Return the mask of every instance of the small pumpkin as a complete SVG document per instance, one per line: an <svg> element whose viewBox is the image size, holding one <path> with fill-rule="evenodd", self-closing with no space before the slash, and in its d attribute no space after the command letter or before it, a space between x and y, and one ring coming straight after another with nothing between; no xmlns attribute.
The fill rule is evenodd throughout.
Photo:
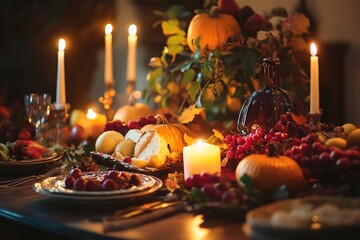
<svg viewBox="0 0 360 240"><path fill-rule="evenodd" d="M136 103L136 99L135 99L132 94L129 99L129 103L126 105L124 105L117 110L114 115L113 120L117 119L125 123L127 125L129 121L133 120L137 120L141 117L145 117L150 114L152 115L154 112L149 106L143 103Z"/></svg>
<svg viewBox="0 0 360 240"><path fill-rule="evenodd" d="M302 171L297 163L292 159L288 157L281 155L277 155L273 144L269 144L269 154L252 154L246 157L240 161L236 169L235 173L237 182L240 186L240 178L245 174L250 176L254 184L255 188L261 191L269 193L276 191L280 186L285 185L289 193L295 193L302 187L304 183L304 179Z"/></svg>
<svg viewBox="0 0 360 240"><path fill-rule="evenodd" d="M190 131L187 127L182 124L178 123L170 123L166 118L166 117L158 113L155 117L158 123L154 124L149 124L142 127L141 131L145 132L148 131L154 131L158 134L165 139L169 146L170 152L176 151L182 154L183 148L185 146L184 135L185 133L190 136L191 136L191 132Z"/></svg>
<svg viewBox="0 0 360 240"><path fill-rule="evenodd" d="M228 38L240 33L241 33L241 29L239 24L233 16L229 14L219 13L219 9L215 5L209 13L200 13L195 15L190 22L188 29L187 36L187 43L190 49L195 52L196 48L195 44L195 40L200 36L200 47L203 52L207 44L208 49L211 50L218 48L221 50L226 50L226 45Z"/></svg>

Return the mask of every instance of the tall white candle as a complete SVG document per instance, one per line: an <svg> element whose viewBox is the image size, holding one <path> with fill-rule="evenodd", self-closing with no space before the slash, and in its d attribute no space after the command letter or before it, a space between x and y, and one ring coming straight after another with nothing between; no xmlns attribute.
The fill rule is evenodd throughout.
<svg viewBox="0 0 360 240"><path fill-rule="evenodd" d="M111 24L107 24L105 28L105 62L104 77L105 85L113 85L114 82L113 77L113 71L112 52L112 32L113 28Z"/></svg>
<svg viewBox="0 0 360 240"><path fill-rule="evenodd" d="M64 52L66 44L65 40L61 38L60 40L59 38L58 49L58 57L57 76L57 86L56 105L56 109L61 109L65 108L66 104L66 99L65 80L65 69L64 62L65 52Z"/></svg>
<svg viewBox="0 0 360 240"><path fill-rule="evenodd" d="M137 34L137 29L136 25L132 24L133 25L130 25L128 32L129 32L128 39L128 47L127 66L127 81L130 82L135 82L136 78L136 51L137 37L136 32Z"/></svg>
<svg viewBox="0 0 360 240"><path fill-rule="evenodd" d="M192 145L184 147L183 150L184 172L184 178L186 179L191 176L195 174L199 174L202 172L206 172L211 174L216 173L221 173L221 162L220 147L216 145L209 144L201 141L199 141Z"/></svg>
<svg viewBox="0 0 360 240"><path fill-rule="evenodd" d="M311 59L310 68L310 114L313 114L320 113L319 104L319 67L318 62L317 49L315 43L312 43L310 49L311 54L310 61Z"/></svg>

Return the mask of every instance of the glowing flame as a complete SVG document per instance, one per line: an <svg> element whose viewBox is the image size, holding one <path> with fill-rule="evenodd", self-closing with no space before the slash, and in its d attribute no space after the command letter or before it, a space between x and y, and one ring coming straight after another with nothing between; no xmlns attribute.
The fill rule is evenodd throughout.
<svg viewBox="0 0 360 240"><path fill-rule="evenodd" d="M95 119L96 117L96 113L92 110L94 109L89 108L87 112L87 117L90 119Z"/></svg>
<svg viewBox="0 0 360 240"><path fill-rule="evenodd" d="M59 39L58 47L59 51L64 51L66 44L65 40L61 38L62 39Z"/></svg>
<svg viewBox="0 0 360 240"><path fill-rule="evenodd" d="M130 36L135 36L137 32L137 28L136 25L132 24L129 26L129 30L128 31Z"/></svg>
<svg viewBox="0 0 360 240"><path fill-rule="evenodd" d="M111 24L107 24L105 28L105 34L108 35L112 33L113 28Z"/></svg>
<svg viewBox="0 0 360 240"><path fill-rule="evenodd" d="M316 43L311 43L310 50L310 52L312 56L316 56L317 54L317 48L315 44Z"/></svg>

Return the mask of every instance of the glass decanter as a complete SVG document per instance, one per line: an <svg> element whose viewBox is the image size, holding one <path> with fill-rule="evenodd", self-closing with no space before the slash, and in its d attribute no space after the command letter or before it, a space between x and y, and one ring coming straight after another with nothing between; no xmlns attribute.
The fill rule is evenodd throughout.
<svg viewBox="0 0 360 240"><path fill-rule="evenodd" d="M299 124L305 123L308 119L308 115L306 110L299 98L291 92L281 88L279 84L278 70L281 61L277 58L268 57L263 59L263 63L265 82L265 86L261 89L252 93L250 97L245 101L239 113L237 127L240 133L245 135L260 127L264 132L268 132L272 128L273 128L280 118L280 115L291 111L294 120Z"/></svg>

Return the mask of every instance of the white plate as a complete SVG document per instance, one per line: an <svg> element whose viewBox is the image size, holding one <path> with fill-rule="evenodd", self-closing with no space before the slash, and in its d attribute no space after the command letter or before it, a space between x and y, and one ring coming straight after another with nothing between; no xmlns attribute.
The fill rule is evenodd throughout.
<svg viewBox="0 0 360 240"><path fill-rule="evenodd" d="M248 225L249 234L253 240L263 239L264 240L279 240L290 239L294 240L307 239L327 239L325 240L334 239L360 239L360 231L358 231L360 224L359 222L354 224L346 225L338 224L340 225L330 226L325 224L321 225L321 220L319 228L315 228L311 218L309 220L309 224L301 224L294 226L287 226L274 224L271 219L274 213L282 210L289 211L292 209L299 209L302 204L308 204L314 207L323 206L327 203L330 203L339 208L339 209L350 208L351 210L360 209L360 199L340 197L308 197L304 198L287 200L277 202L259 207L248 212L246 216L246 225ZM287 222L286 225L290 225Z"/></svg>
<svg viewBox="0 0 360 240"><path fill-rule="evenodd" d="M78 191L70 189L66 189L64 184L64 180L67 175L62 175L54 177L47 178L40 182L38 182L33 185L33 189L37 192L44 195L60 198L76 200L93 200L97 201L118 199L129 198L146 195L154 192L159 189L162 185L162 181L156 177L142 174L138 174L142 181L141 185L133 187L128 189L124 189L111 191Z"/></svg>

